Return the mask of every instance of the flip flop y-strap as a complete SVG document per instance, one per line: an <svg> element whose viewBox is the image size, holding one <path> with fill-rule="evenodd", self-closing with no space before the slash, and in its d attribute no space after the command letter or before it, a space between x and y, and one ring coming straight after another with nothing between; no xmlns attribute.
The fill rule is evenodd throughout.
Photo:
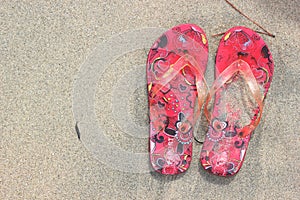
<svg viewBox="0 0 300 200"><path fill-rule="evenodd" d="M207 83L206 83L203 71L200 69L199 65L193 56L186 54L182 56L173 64L171 64L169 70L164 73L161 77L156 77L156 79L159 83L158 87L152 88L152 81L148 86L148 92L151 92L151 97L155 97L156 94L163 88L174 78L184 70L184 68L188 67L191 69L195 76L195 84L197 92L198 100L198 107L196 113L196 118L195 116L194 121L195 123L200 114L200 111L207 95L208 89Z"/></svg>
<svg viewBox="0 0 300 200"><path fill-rule="evenodd" d="M218 90L226 84L231 78L238 73L242 76L249 87L250 90L253 97L258 105L256 114L251 121L251 123L243 127L239 134L240 138L244 138L252 133L258 125L260 121L262 115L263 107L264 96L261 92L258 84L248 63L242 59L238 59L231 64L220 74L218 76L210 90L207 96L205 105L204 106L204 112L207 119L210 123L211 117L211 115L208 110L208 105L212 98Z"/></svg>

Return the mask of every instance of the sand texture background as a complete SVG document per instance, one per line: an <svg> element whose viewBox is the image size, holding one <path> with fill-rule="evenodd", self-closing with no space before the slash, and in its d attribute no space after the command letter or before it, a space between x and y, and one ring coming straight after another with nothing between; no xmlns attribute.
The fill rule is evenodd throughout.
<svg viewBox="0 0 300 200"><path fill-rule="evenodd" d="M220 38L211 36L238 25L246 26L259 31L259 28L241 16L222 0L200 1L185 0L155 1L112 0L106 1L85 0L65 1L18 1L2 0L0 6L0 199L261 199L299 199L300 193L299 109L300 93L299 75L300 71L299 57L300 47L300 1L259 0L231 1L242 11L273 33L276 37L262 36L272 52L275 64L275 73L265 106L262 120L251 141L243 167L235 177L227 178L213 176L201 170L198 161L201 145L195 144L192 166L184 175L172 178L148 172L132 174L131 170L137 167L144 168L143 162L122 169L123 164L130 162L130 158L116 156L109 163L104 159L110 156L108 152L101 152L101 145L98 154L102 160L89 151L85 144L78 140L75 129L75 121L73 113L74 85L79 77L83 64L94 51L97 46L105 43L117 34L154 27L151 37L146 34L138 49L129 50L107 64L101 76L97 77L94 103L95 115L107 138L117 147L134 155L138 153L148 153L148 139L137 135L147 136L147 106L145 70L146 54L150 46L160 34L159 30L166 29L181 23L195 23L204 29L208 37L210 51L209 56L209 63L206 76L209 84L213 82L214 58ZM78 105L75 112L84 113L85 109ZM108 49L117 51L119 46L109 45ZM135 84L134 91L122 87ZM140 130L131 130L130 124L136 125ZM123 38L124 45L128 43L127 36ZM119 168L114 166L116 161L120 164ZM124 98L126 110L122 105Z"/></svg>

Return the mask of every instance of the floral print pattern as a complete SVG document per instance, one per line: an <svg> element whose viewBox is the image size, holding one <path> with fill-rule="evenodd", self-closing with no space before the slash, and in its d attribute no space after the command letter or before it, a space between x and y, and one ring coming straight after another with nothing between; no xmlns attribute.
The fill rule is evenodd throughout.
<svg viewBox="0 0 300 200"><path fill-rule="evenodd" d="M207 170L216 175L223 176L230 176L236 174L239 170L243 162L248 145L250 140L251 134L244 136L243 131L248 130L239 123L241 115L237 110L233 111L232 105L222 99L224 93L229 88L231 83L237 80L233 75L231 81L226 82L224 86L216 92L214 106L212 113L212 117L207 134L207 136L204 142L200 156L200 161L204 169ZM241 59L249 64L256 81L261 88L265 97L271 84L274 68L274 64L271 53L262 38L252 30L244 27L234 27L225 33L221 40L216 57L216 70L215 75L217 77L232 63L238 59ZM252 111L252 117L250 121L256 120L257 115L260 111L258 107ZM228 112L224 113L224 108L225 107Z"/></svg>
<svg viewBox="0 0 300 200"><path fill-rule="evenodd" d="M198 26L191 24L184 24L172 28L164 33L152 46L148 54L147 67L148 92L150 125L150 158L151 164L154 170L162 174L178 174L186 171L190 165L192 153L192 147L194 115L194 110L197 93L196 86L196 77L192 67L199 67L202 72L205 72L207 60L208 46L205 34ZM191 67L189 62L170 80L165 81L173 72L173 67L183 55L189 55L193 57L199 65Z"/></svg>

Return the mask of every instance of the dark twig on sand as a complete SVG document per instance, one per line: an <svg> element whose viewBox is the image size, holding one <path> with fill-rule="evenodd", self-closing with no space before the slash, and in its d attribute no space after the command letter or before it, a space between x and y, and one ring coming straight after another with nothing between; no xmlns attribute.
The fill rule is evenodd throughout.
<svg viewBox="0 0 300 200"><path fill-rule="evenodd" d="M240 14L253 23L263 30L265 33L256 31L256 32L260 33L265 34L274 38L276 36L272 34L264 28L259 24L253 20L245 14L242 12L235 6L230 2L227 0L225 0L227 4L228 4Z"/></svg>

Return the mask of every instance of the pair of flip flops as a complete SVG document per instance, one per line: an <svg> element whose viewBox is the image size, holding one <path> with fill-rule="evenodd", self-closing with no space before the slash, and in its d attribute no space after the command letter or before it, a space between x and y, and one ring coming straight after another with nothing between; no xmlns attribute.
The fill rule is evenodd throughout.
<svg viewBox="0 0 300 200"><path fill-rule="evenodd" d="M200 162L204 169L214 174L222 176L228 176L236 174L242 165L251 135L257 126L261 118L264 100L269 89L273 73L274 65L271 53L262 38L252 30L244 27L233 27L225 33L220 42L216 57L215 74L215 81L209 91L204 77L208 59L208 40L203 30L195 24L182 24L167 31L155 41L149 52L147 62L147 71L148 93L150 124L150 159L153 169L162 174L179 174L186 171L190 165L192 157L192 149L194 126L199 118L199 114L202 107L209 124L204 143L200 155Z"/></svg>

